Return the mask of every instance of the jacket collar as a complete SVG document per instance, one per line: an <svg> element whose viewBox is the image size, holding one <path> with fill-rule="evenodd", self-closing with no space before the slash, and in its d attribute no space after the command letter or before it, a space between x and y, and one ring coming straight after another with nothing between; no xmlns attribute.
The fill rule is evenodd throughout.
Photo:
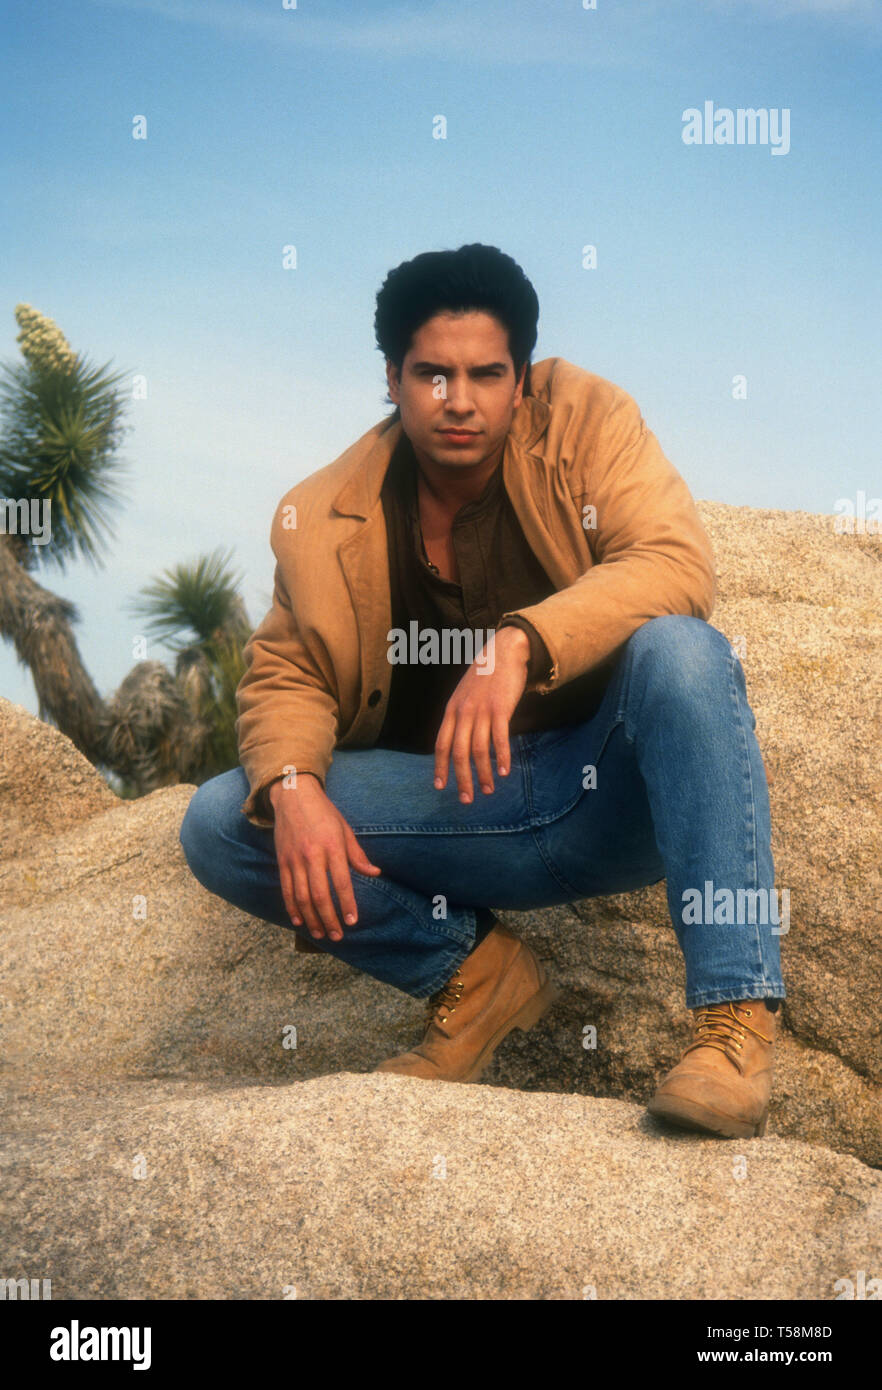
<svg viewBox="0 0 882 1390"><path fill-rule="evenodd" d="M332 508L340 514L367 519L378 502L384 477L393 453L403 433L400 419L389 423L387 419L373 429L349 449L349 467L347 480L332 501ZM506 442L512 442L528 452L545 433L551 412L549 405L538 397L525 396L514 414Z"/></svg>

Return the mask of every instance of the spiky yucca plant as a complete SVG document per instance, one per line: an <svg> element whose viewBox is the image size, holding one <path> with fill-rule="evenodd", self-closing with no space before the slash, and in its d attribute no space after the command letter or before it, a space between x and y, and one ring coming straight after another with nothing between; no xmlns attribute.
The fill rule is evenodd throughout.
<svg viewBox="0 0 882 1390"><path fill-rule="evenodd" d="M237 714L235 692L244 670L243 648L252 628L237 588L241 577L233 575L228 567L232 555L218 550L192 564L179 564L164 572L163 576L141 590L141 597L131 604L132 613L147 620L145 630L168 646L176 657L176 678L196 725L208 730L199 754L203 776L211 776L237 765L238 755L235 726Z"/></svg>
<svg viewBox="0 0 882 1390"><path fill-rule="evenodd" d="M126 374L93 365L73 351L55 322L26 304L18 304L14 313L20 329L18 340L24 360L11 366L0 364L0 407L4 425L0 448L0 493L5 498L36 498L50 503L51 538L47 544L34 545L26 534L11 536L19 563L29 570L40 564L63 569L78 553L95 565L102 564L101 549L112 536L111 515L122 503L121 477L128 469L115 455L127 427L124 423L125 395L121 385Z"/></svg>
<svg viewBox="0 0 882 1390"><path fill-rule="evenodd" d="M63 568L78 554L101 566L101 551L111 534L110 515L121 501L119 478L125 468L115 456L124 432L124 373L93 366L74 351L55 322L26 303L15 309L23 362L0 366L0 409L4 426L0 442L0 499L50 505L49 540L41 545L8 514L0 531L0 630L32 673L42 719L51 719L91 761L118 779L123 795L136 795L182 780L197 782L237 764L235 688L243 666L241 651L249 631L247 615L220 558L208 557L190 568L182 566L143 592L156 630L168 637L186 629L190 638L178 647L175 673L156 660L137 663L108 702L102 699L85 668L73 634L76 606L43 588L30 573L40 565Z"/></svg>

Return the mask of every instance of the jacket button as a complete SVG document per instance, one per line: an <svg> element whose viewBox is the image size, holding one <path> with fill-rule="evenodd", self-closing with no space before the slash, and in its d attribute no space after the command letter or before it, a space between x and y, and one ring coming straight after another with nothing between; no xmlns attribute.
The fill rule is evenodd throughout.
<svg viewBox="0 0 882 1390"><path fill-rule="evenodd" d="M378 704L382 697L382 691L376 688L368 697L368 705L374 707Z"/></svg>

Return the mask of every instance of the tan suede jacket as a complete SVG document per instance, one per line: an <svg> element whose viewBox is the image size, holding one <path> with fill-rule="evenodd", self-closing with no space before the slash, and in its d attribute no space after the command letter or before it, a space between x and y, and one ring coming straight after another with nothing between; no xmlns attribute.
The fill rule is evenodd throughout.
<svg viewBox="0 0 882 1390"><path fill-rule="evenodd" d="M541 603L519 610L544 639L553 664L550 679L535 688L547 692L575 678L620 647L643 622L669 613L709 618L717 595L713 551L686 483L666 458L632 398L621 388L558 357L531 366L532 391L515 412L503 453L504 482L528 542L559 590ZM392 670L387 657L391 612L386 531L379 490L401 430L401 421L385 418L330 464L287 491L275 511L270 538L276 561L273 606L245 645L246 670L236 691L238 751L251 788L241 810L256 826L271 827L257 797L285 771L310 772L324 781L335 748L369 747L377 740L385 715Z"/></svg>

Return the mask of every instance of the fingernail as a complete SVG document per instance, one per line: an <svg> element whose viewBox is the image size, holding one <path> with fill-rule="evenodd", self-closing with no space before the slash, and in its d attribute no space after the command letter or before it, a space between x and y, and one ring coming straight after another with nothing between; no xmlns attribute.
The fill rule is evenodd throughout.
<svg viewBox="0 0 882 1390"><path fill-rule="evenodd" d="M354 913L350 913L345 916L345 920L347 924L351 925L356 922L356 916Z"/></svg>
<svg viewBox="0 0 882 1390"><path fill-rule="evenodd" d="M461 793L459 798L462 803L468 803L472 798L466 793Z"/></svg>
<svg viewBox="0 0 882 1390"><path fill-rule="evenodd" d="M491 793L493 789L491 785L487 784L482 784L482 791L486 794Z"/></svg>
<svg viewBox="0 0 882 1390"><path fill-rule="evenodd" d="M440 777L436 777L434 781L434 787L437 789L441 789L443 785L442 779Z"/></svg>

